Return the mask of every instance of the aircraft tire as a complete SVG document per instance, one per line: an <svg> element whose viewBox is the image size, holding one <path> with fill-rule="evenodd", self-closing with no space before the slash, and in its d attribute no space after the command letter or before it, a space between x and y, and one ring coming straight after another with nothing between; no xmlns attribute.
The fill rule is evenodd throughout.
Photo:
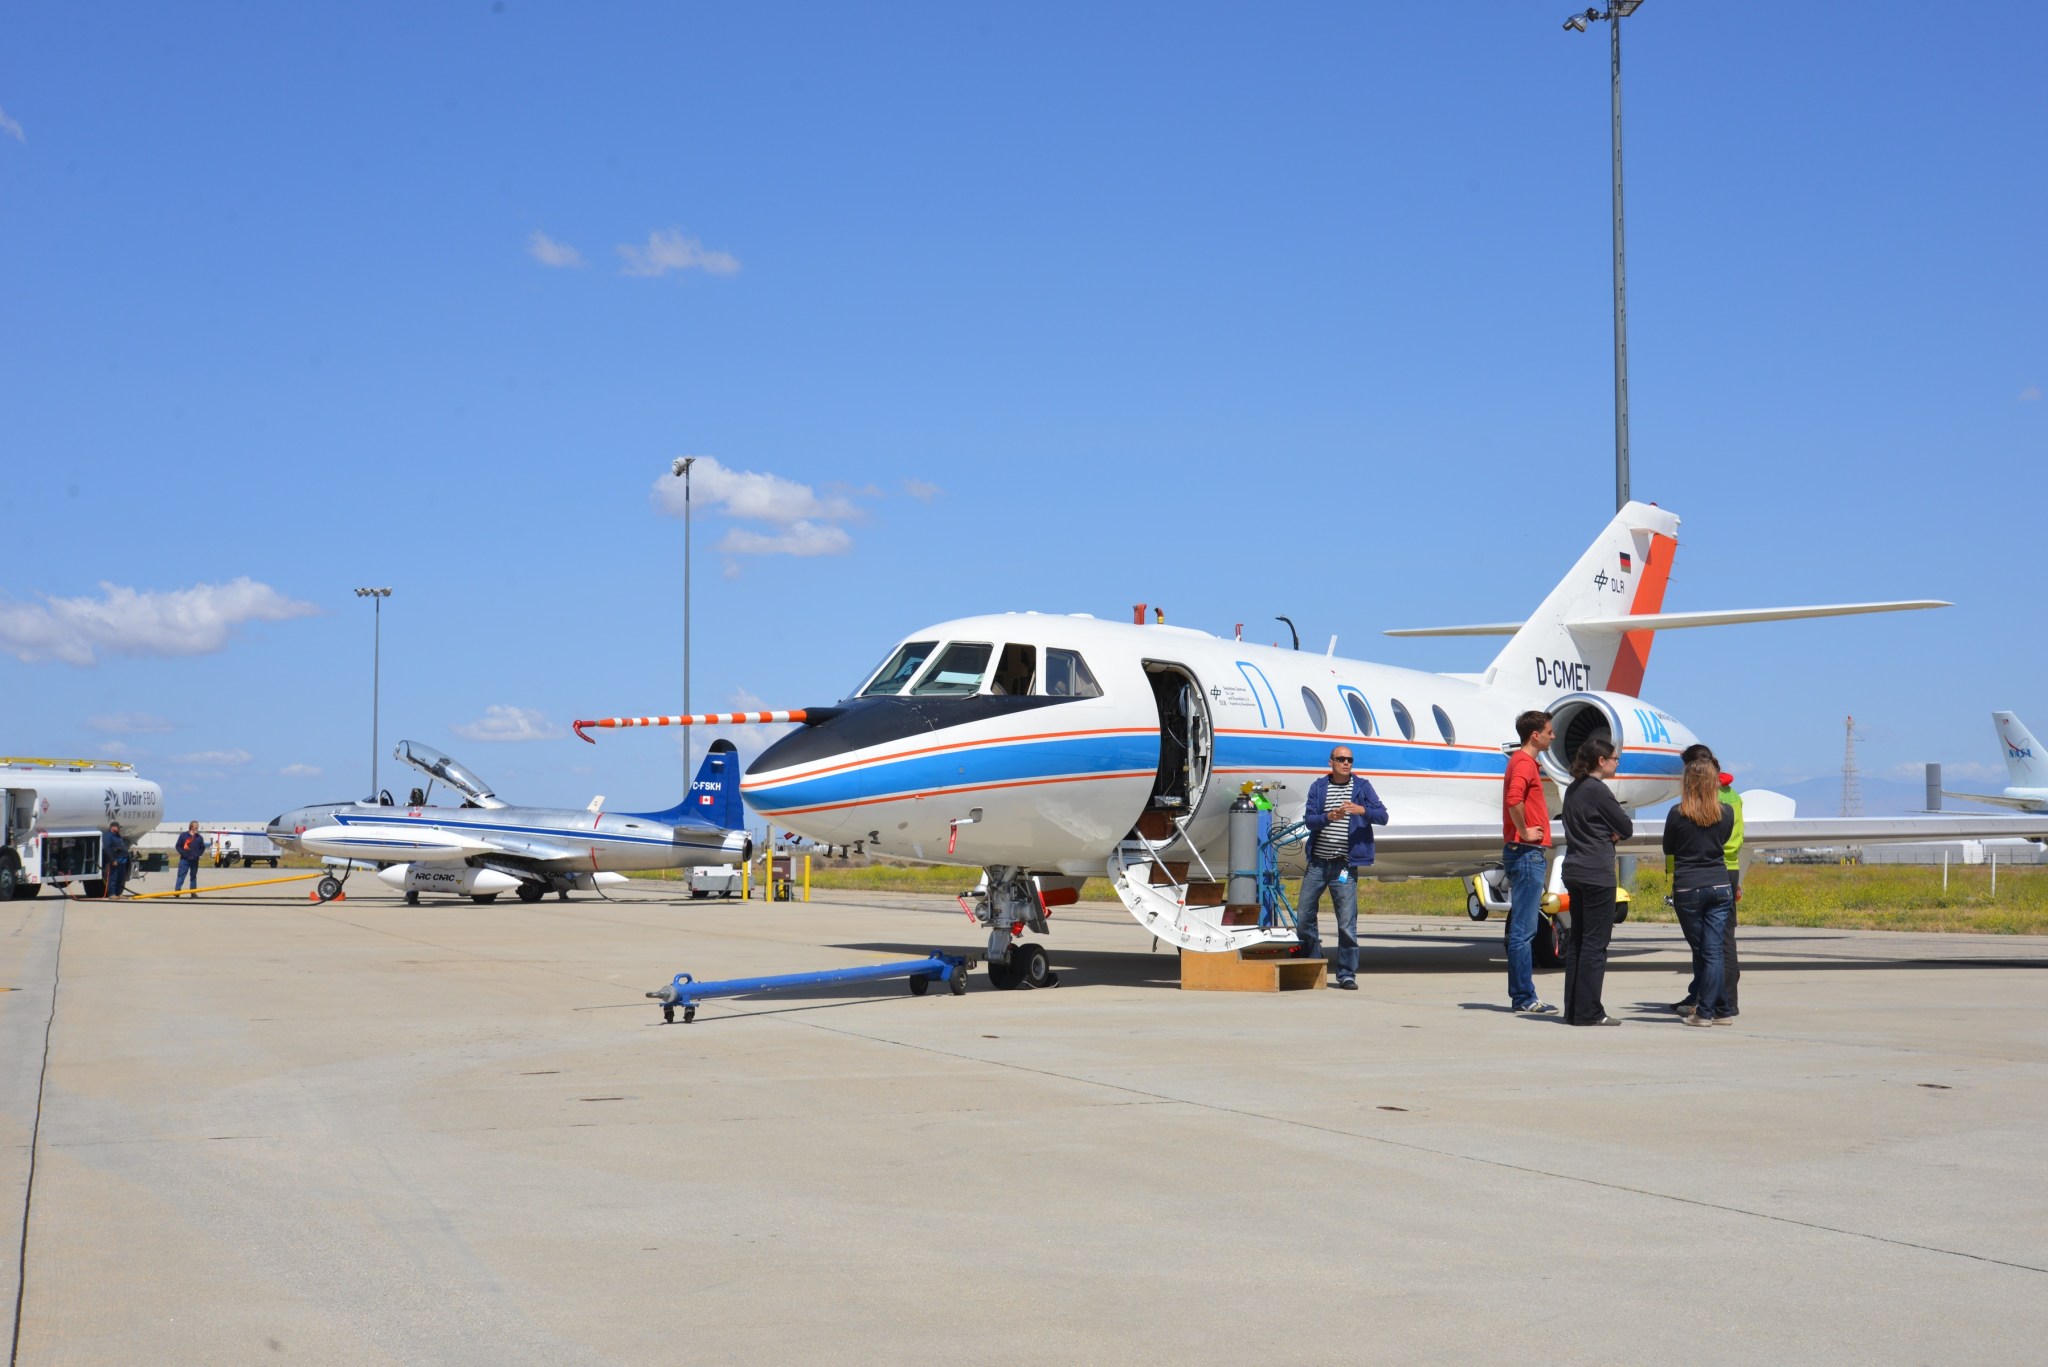
<svg viewBox="0 0 2048 1367"><path fill-rule="evenodd" d="M1033 989L1049 987L1056 981L1052 972L1048 957L1042 947L1030 941L1012 947L1011 962L1017 973L1019 986Z"/></svg>
<svg viewBox="0 0 2048 1367"><path fill-rule="evenodd" d="M992 959L986 965L991 986L999 990L1011 990L1016 988L1022 979L1018 966L1018 947L1013 946L1008 960L1000 962Z"/></svg>
<svg viewBox="0 0 2048 1367"><path fill-rule="evenodd" d="M341 893L342 885L339 880L330 875L320 878L316 884L316 893L320 901L331 901Z"/></svg>
<svg viewBox="0 0 2048 1367"><path fill-rule="evenodd" d="M487 894L471 894L471 900L475 905L491 905L496 901L499 894L495 893Z"/></svg>
<svg viewBox="0 0 2048 1367"><path fill-rule="evenodd" d="M1532 958L1534 967L1554 969L1564 965L1566 939L1569 929L1568 915L1544 916L1539 914L1537 931L1532 943Z"/></svg>
<svg viewBox="0 0 2048 1367"><path fill-rule="evenodd" d="M1469 919L1475 922L1482 922L1488 919L1488 910L1475 892L1468 887L1466 908Z"/></svg>
<svg viewBox="0 0 2048 1367"><path fill-rule="evenodd" d="M522 881L516 891L519 902L531 904L539 901L544 897L546 890L541 884L529 881Z"/></svg>

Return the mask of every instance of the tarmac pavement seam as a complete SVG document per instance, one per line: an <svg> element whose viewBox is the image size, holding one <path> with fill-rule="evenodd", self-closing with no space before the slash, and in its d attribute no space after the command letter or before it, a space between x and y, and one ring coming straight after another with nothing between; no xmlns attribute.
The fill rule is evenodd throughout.
<svg viewBox="0 0 2048 1367"><path fill-rule="evenodd" d="M878 1044L1124 1093L1130 1096L1380 1145L1400 1150L1673 1203L1917 1251L2048 1275L2045 1267L1742 1207L1420 1144L1245 1108L1181 1097L1040 1067L984 1058L924 1044L883 1038L814 1021L794 1021L790 1024Z"/></svg>
<svg viewBox="0 0 2048 1367"><path fill-rule="evenodd" d="M22 1316L25 1300L30 1224L33 1211L37 1157L44 1099L49 1070L50 1051L60 983L65 915L60 903L56 908L57 928L50 983L50 999L43 1030L43 1039L31 1125L27 1145L27 1163L22 1206L20 1238L16 1267L16 1289L10 1338L10 1367L19 1362Z"/></svg>

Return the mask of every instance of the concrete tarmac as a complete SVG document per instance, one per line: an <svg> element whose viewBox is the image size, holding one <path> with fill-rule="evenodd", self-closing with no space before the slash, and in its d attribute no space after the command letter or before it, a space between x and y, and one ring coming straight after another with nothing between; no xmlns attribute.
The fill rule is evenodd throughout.
<svg viewBox="0 0 2048 1367"><path fill-rule="evenodd" d="M900 1363L1753 1362L1924 1363L2040 1360L2048 1320L2048 939L1745 929L1741 1019L1694 1031L1660 1008L1683 994L1683 946L1673 926L1621 927L1605 999L1624 1027L1583 1031L1507 1013L1499 924L1384 918L1368 924L1361 990L1259 996L1178 992L1174 962L1114 907L1059 908L1048 946L1064 983L1052 991L909 996L901 983L707 1002L694 1025L666 1025L643 993L684 969L706 979L851 965L980 939L946 899L833 893L807 905L675 900L672 884L531 905L440 900L415 908L363 875L343 902L315 905L293 884L166 902L12 901L0 913L0 1300L15 1310L15 1363Z"/></svg>

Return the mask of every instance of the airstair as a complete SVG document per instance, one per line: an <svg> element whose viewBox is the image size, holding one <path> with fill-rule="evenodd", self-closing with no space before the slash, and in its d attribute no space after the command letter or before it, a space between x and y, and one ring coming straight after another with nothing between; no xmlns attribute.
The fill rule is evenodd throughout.
<svg viewBox="0 0 2048 1367"><path fill-rule="evenodd" d="M1204 953L1226 953L1265 945L1294 944L1298 938L1290 925L1261 926L1258 908L1231 908L1225 905L1226 884L1184 837L1185 816L1168 822L1152 812L1108 857L1107 872L1123 905L1143 928L1160 940L1185 950ZM1190 857L1184 860L1167 857L1183 851Z"/></svg>

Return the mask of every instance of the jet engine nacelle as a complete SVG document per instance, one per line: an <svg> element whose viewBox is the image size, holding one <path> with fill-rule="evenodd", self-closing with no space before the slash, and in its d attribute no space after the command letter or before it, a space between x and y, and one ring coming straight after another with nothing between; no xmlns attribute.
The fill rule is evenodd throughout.
<svg viewBox="0 0 2048 1367"><path fill-rule="evenodd" d="M494 869L431 863L406 863L394 865L379 871L377 877L391 887L409 893L436 893L452 895L489 895L514 891L522 881L517 877Z"/></svg>
<svg viewBox="0 0 2048 1367"><path fill-rule="evenodd" d="M1552 714L1555 739L1540 761L1547 775L1561 786L1569 784L1571 759L1588 739L1603 738L1616 745L1622 760L1617 779L1610 785L1624 806L1637 807L1677 797L1681 772L1680 753L1698 738L1678 720L1637 696L1603 692L1576 692L1560 697L1546 708Z"/></svg>

